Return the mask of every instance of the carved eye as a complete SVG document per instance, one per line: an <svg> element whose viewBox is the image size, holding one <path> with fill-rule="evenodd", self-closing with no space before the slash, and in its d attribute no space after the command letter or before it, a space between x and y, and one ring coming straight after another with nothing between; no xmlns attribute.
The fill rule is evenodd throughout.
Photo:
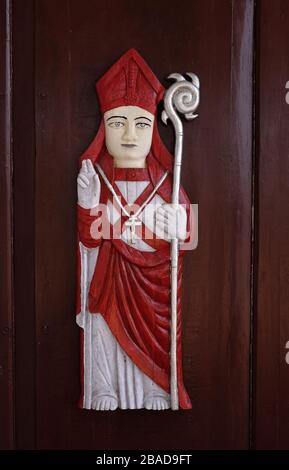
<svg viewBox="0 0 289 470"><path fill-rule="evenodd" d="M114 121L110 123L109 122L109 127L116 128L116 129L120 128L124 126L124 123L120 121Z"/></svg>
<svg viewBox="0 0 289 470"><path fill-rule="evenodd" d="M138 122L136 125L137 128L144 129L150 127L151 127L149 123L143 122Z"/></svg>

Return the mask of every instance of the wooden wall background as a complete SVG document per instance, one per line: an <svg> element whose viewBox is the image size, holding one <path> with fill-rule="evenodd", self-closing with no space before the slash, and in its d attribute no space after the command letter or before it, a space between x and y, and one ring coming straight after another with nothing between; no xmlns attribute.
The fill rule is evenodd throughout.
<svg viewBox="0 0 289 470"><path fill-rule="evenodd" d="M285 100L286 91L285 86L289 78L288 43L289 5L287 1L278 0L273 8L269 1L259 2L257 52L258 50L257 101L258 118L256 124L257 151L256 184L256 201L257 211L256 226L255 297L254 320L255 371L254 404L254 439L256 448L289 449L288 421L289 415L289 366L284 360L288 351L285 347L289 337L289 246L288 242L289 226L289 178L289 107Z"/></svg>
<svg viewBox="0 0 289 470"><path fill-rule="evenodd" d="M183 0L179 9L165 0L136 3L131 0L109 0L102 4L95 0L0 0L1 16L1 139L1 247L0 390L1 448L34 449L210 449L289 448L286 429L289 413L286 397L289 384L285 345L289 323L287 319L288 289L287 209L288 167L286 132L288 106L285 102L285 84L288 79L286 29L289 18L289 3L278 0L272 6L268 0ZM96 413L77 409L79 382L79 331L74 322L76 181L78 158L95 134L99 121L98 105L94 87L95 82L129 47L136 47L165 85L167 75L173 71L194 71L201 79L201 103L198 120L185 126L183 183L193 201L199 204L199 247L186 256L183 299L184 333L183 338L185 382L193 402L193 410L184 412L117 411L113 413ZM173 134L160 124L161 132L168 147L173 148Z"/></svg>
<svg viewBox="0 0 289 470"><path fill-rule="evenodd" d="M11 83L10 41L11 37L9 33L10 27L10 11L5 1L0 0L0 100L1 104L0 111L0 228L0 252L1 256L0 269L0 392L1 396L0 415L0 446L4 448L13 447L14 427L14 411L13 407L14 401L13 332L13 263L12 252L13 248L12 201L13 188L12 183L12 103L11 90L8 84Z"/></svg>

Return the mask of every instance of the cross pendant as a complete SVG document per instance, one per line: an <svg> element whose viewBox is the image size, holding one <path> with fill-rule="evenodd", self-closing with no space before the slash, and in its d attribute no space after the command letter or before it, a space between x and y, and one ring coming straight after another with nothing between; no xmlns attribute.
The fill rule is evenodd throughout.
<svg viewBox="0 0 289 470"><path fill-rule="evenodd" d="M132 216L125 222L125 226L129 227L130 229L130 231L131 243L134 244L136 243L136 226L140 226L141 225L141 221L137 220L137 218L133 216Z"/></svg>

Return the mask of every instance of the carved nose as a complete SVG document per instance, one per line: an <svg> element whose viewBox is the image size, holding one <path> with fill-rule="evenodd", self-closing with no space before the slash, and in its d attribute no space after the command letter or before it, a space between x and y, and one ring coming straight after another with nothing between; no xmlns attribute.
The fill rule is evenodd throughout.
<svg viewBox="0 0 289 470"><path fill-rule="evenodd" d="M134 123L131 125L128 124L126 127L126 130L123 136L123 140L124 142L129 144L130 143L134 143L137 139L137 135L136 135Z"/></svg>

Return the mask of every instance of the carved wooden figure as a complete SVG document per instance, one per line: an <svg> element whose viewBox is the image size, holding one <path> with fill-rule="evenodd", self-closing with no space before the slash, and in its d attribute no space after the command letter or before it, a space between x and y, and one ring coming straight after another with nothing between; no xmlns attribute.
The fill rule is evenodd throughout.
<svg viewBox="0 0 289 470"><path fill-rule="evenodd" d="M99 410L136 409L164 410L171 407L170 378L170 313L171 307L170 288L170 240L178 238L179 256L177 292L177 385L179 406L183 409L191 409L191 402L183 384L181 352L181 284L183 247L191 229L189 222L190 202L184 190L180 189L178 205L172 205L173 158L162 142L158 132L156 117L157 104L163 99L164 89L149 67L135 50L131 49L119 59L97 83L97 90L103 117L97 134L89 147L82 156L78 178L78 240L77 323L81 327L82 393L80 404L82 408Z"/></svg>

